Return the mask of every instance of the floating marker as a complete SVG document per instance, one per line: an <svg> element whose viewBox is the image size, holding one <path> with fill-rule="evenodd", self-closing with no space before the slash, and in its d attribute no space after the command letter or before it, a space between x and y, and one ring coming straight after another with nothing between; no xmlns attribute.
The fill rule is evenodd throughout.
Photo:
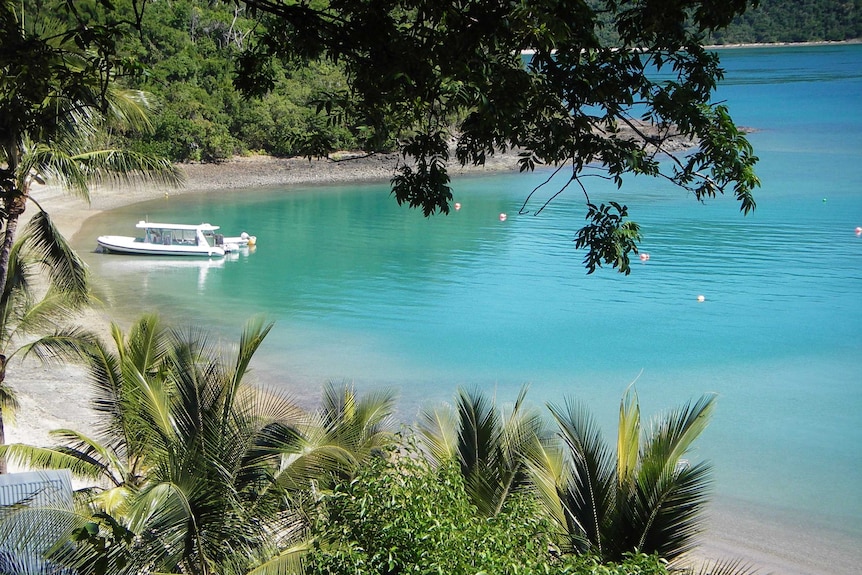
<svg viewBox="0 0 862 575"><path fill-rule="evenodd" d="M455 203L454 206L455 210L457 211L461 209L461 204L459 203Z"/></svg>
<svg viewBox="0 0 862 575"><path fill-rule="evenodd" d="M855 230L855 234L858 236L862 235L862 227L856 227Z"/></svg>
<svg viewBox="0 0 862 575"><path fill-rule="evenodd" d="M698 295L697 297L697 301L702 303L703 302L705 301L705 296L703 295Z"/></svg>
<svg viewBox="0 0 862 575"><path fill-rule="evenodd" d="M648 261L650 258L650 254L648 253L641 253L640 256L639 255L641 261Z"/></svg>
<svg viewBox="0 0 862 575"><path fill-rule="evenodd" d="M501 222L506 221L507 217L508 216L504 213L502 213L499 215L499 219Z"/></svg>

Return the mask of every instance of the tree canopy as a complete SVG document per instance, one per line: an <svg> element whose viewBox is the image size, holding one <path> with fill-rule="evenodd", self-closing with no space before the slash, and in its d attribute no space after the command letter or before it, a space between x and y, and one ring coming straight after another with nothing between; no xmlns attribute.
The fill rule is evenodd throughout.
<svg viewBox="0 0 862 575"><path fill-rule="evenodd" d="M265 24L240 57L238 84L247 94L262 93L272 85L270 64L274 58L286 63L326 59L343 65L348 87L331 93L319 106L337 120L345 119L365 136L364 147L371 150L394 138L404 161L391 181L396 201L422 210L425 215L449 212L452 195L447 167L452 157L461 164L483 164L488 156L502 150L517 149L522 171L545 165L566 168L570 184L584 192L588 222L578 233L575 246L588 249L584 262L589 272L605 264L629 273L629 254L637 252L639 229L622 202L593 200L582 176L595 168L621 188L625 176L639 174L663 178L702 200L730 191L746 214L755 207L753 191L760 183L753 170L757 159L745 136L734 123L726 107L711 100L723 72L717 55L703 48L706 37L746 11L748 1L715 2L711 0L646 1L558 1L416 0L308 2L249 0L245 3ZM695 140L699 145L683 157L664 155L666 141L672 136Z"/></svg>

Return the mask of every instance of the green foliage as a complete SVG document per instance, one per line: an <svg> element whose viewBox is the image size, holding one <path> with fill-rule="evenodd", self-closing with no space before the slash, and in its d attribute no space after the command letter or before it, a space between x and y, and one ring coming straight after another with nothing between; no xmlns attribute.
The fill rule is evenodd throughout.
<svg viewBox="0 0 862 575"><path fill-rule="evenodd" d="M82 546L91 548L94 559L77 571L81 575L108 575L119 572L125 568L128 560L128 551L134 541L134 534L116 521L113 517L105 513L98 512L93 515L91 520L72 532L71 537L72 542Z"/></svg>
<svg viewBox="0 0 862 575"><path fill-rule="evenodd" d="M508 414L481 390L458 390L454 408L444 405L432 410L422 410L419 431L430 458L439 465L444 466L457 463L464 482L464 487L472 503L482 516L493 517L500 513L510 498L530 488L526 462L550 439L545 424L539 412L525 405L526 387L522 389Z"/></svg>
<svg viewBox="0 0 862 575"><path fill-rule="evenodd" d="M838 0L759 0L758 4L734 19L726 29L713 31L709 39L717 44L834 41L854 40L862 37L862 6L858 1Z"/></svg>
<svg viewBox="0 0 862 575"><path fill-rule="evenodd" d="M455 464L434 468L414 448L400 451L390 451L371 461L353 481L340 485L322 500L322 510L316 524L317 542L308 559L308 572L321 575L377 573L449 573L453 574L537 572L549 560L550 524L542 518L538 508L528 497L512 497L500 515L492 519L479 517L465 490L462 476Z"/></svg>
<svg viewBox="0 0 862 575"><path fill-rule="evenodd" d="M176 0L172 2L148 3L143 14L141 34L120 39L119 50L134 57L146 70L145 74L129 77L128 84L152 93L159 106L152 134L130 134L127 143L134 149L160 152L177 161L215 162L252 150L280 156L308 154L313 150L324 155L329 149L358 147L358 143L346 127L331 124L317 114L313 103L326 92L344 88L344 78L338 67L325 63L312 63L291 71L275 62L267 62L266 95L253 99L242 97L233 85L235 66L253 76L244 64L249 61L243 50L255 50L249 33L257 24L241 5L201 0ZM118 12L129 10L133 0L117 1ZM326 148L310 144L313 134L326 143Z"/></svg>
<svg viewBox="0 0 862 575"><path fill-rule="evenodd" d="M544 164L571 169L571 181L582 181L583 174L597 171L621 188L627 175L636 174L664 178L702 200L731 188L746 212L753 208L752 192L760 184L752 172L758 158L727 114L710 99L723 74L716 55L703 49L703 39L746 10L748 1L686 0L670 3L600 1L565 3L548 0L491 4L480 0L452 1L399 0L391 3L320 2L313 5L246 0L246 5L256 9L266 24L245 64L254 72L247 85L249 92L263 84L258 74L272 57L288 62L327 59L344 67L348 90L325 100L322 107L334 119L365 130L365 145L395 139L406 161L391 181L396 201L422 210L425 215L448 213L452 195L447 168L450 142L455 141L456 159L461 165L482 163L499 149L520 148L523 170ZM620 201L617 215L592 208L594 226L579 235L577 246L586 250L588 270L607 263L627 274L630 254L636 253L637 226L618 214L626 210ZM670 137L693 140L701 145L690 158L658 161ZM582 184L588 205L594 205Z"/></svg>
<svg viewBox="0 0 862 575"><path fill-rule="evenodd" d="M98 422L88 434L70 430L55 430L56 446L46 448L15 444L0 447L0 453L35 468L69 468L76 476L96 480L97 486L87 490L87 504L98 513L76 532L76 547L58 545L51 560L77 568L102 568L111 573L140 573L154 570L180 573L240 575L254 569L260 573L283 573L297 565L308 524L305 513L315 491L352 476L371 454L391 441L388 425L393 403L392 394L382 392L359 398L350 386L327 386L320 411L309 415L278 394L254 388L244 381L250 362L271 328L259 318L248 322L232 360L199 329L170 330L153 315L141 316L126 335L113 325L113 345L88 340L72 350L85 359L89 367ZM124 533L134 534L130 545Z"/></svg>
<svg viewBox="0 0 862 575"><path fill-rule="evenodd" d="M609 206L604 204L597 206L589 202L587 218L591 222L579 230L575 244L577 248L592 247L588 252L584 260L588 273L592 273L604 263L609 265L628 275L631 269L629 259L626 254L630 252L637 252L636 242L640 240L639 226L635 222L626 220L628 214L627 207L611 201Z"/></svg>
<svg viewBox="0 0 862 575"><path fill-rule="evenodd" d="M551 405L550 410L559 427L563 450L552 449L533 463L534 483L549 513L566 534L567 547L578 553L588 553L609 561L620 561L627 553L638 552L658 555L672 561L695 547L695 538L703 528L703 514L711 482L711 466L705 462L690 464L682 458L707 425L714 406L715 396L706 395L657 419L642 433L640 411L634 390L629 389L621 401L618 437L615 450L605 442L597 424L583 404L569 400L563 406Z"/></svg>

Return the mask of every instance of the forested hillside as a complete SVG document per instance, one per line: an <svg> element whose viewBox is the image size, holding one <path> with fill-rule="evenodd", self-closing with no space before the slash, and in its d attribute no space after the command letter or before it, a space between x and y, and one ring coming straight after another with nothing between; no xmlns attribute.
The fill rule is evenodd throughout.
<svg viewBox="0 0 862 575"><path fill-rule="evenodd" d="M147 70L144 75L128 79L131 86L151 92L159 106L154 117L156 128L152 136L136 136L133 145L157 152L179 161L201 160L214 161L248 151L287 156L312 153L317 149L357 147L357 143L348 132L339 127L329 126L325 117L316 113L315 100L323 93L344 88L344 79L337 67L326 63L317 63L288 71L273 63L277 69L276 82L267 96L261 99L244 99L234 87L233 80L237 57L247 45L249 33L256 23L232 3L201 0L174 0L170 2L152 2L146 8L141 37L126 39L127 49Z"/></svg>
<svg viewBox="0 0 862 575"><path fill-rule="evenodd" d="M287 70L274 62L277 80L267 96L261 99L243 98L232 84L239 54L248 46L256 22L232 2L204 0L172 0L168 2L149 2L145 10L141 36L122 39L123 51L143 65L142 73L127 77L128 85L151 93L157 106L154 112L155 133L151 135L127 134L130 147L159 153L177 161L217 161L239 153L256 152L282 156L311 155L333 149L362 147L362 132L331 123L317 112L316 102L324 94L338 91L346 86L339 68L324 62ZM821 41L839 41L862 37L862 0L761 0L760 5L736 20L730 28L707 39L707 44ZM45 14L57 0L28 0L23 3L33 13ZM89 0L75 1L78 12L96 11ZM117 0L118 7L126 7L132 20L129 0Z"/></svg>
<svg viewBox="0 0 862 575"><path fill-rule="evenodd" d="M786 43L828 41L844 41L862 37L862 0L760 0L759 6L736 18L733 24L725 31L714 35L711 40L717 44L748 43Z"/></svg>

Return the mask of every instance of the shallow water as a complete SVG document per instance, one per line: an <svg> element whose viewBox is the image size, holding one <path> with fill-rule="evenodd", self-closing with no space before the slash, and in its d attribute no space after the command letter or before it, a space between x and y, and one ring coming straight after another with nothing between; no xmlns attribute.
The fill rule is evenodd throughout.
<svg viewBox="0 0 862 575"><path fill-rule="evenodd" d="M635 379L645 414L652 414L711 391L720 394L717 414L694 455L715 461L717 495L839 529L853 538L862 537L862 419L862 239L854 233L862 218L862 46L729 50L721 53L728 73L718 98L727 100L738 123L757 128L750 138L761 158L757 212L744 218L730 197L701 203L657 180L631 180L620 193L589 181L591 199L622 198L645 235L641 248L651 256L626 278L607 269L587 277L572 241L583 221L583 196L569 190L539 216L517 214L527 193L548 173L458 178L453 186L462 210L429 220L395 205L385 184L284 190L246 190L218 195L216 202L201 196L175 197L124 208L89 220L75 241L110 294L120 318L155 309L171 321L198 323L235 340L245 319L260 312L277 323L254 364L258 378L313 405L324 381L350 379L360 390L381 386L398 388L400 415L409 420L421 406L451 398L457 386L480 386L509 401L525 383L536 404L573 395L586 401L611 433L621 393ZM146 219L217 223L230 236L245 230L259 237L256 251L222 261L193 262L91 254L96 234L132 234L135 221Z"/></svg>

